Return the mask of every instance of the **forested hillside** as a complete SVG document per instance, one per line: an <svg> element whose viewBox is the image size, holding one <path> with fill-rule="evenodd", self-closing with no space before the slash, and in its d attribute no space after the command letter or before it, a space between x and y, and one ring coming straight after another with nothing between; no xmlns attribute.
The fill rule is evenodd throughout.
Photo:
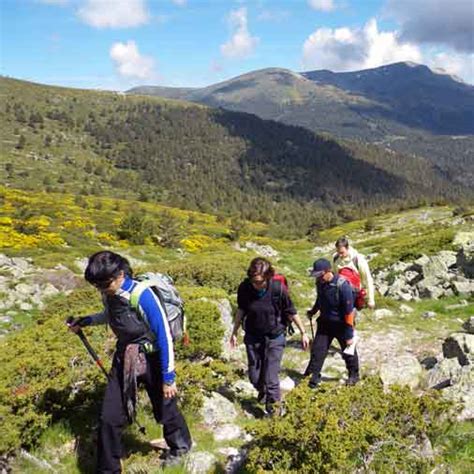
<svg viewBox="0 0 474 474"><path fill-rule="evenodd" d="M84 91L44 86L2 78L1 87L3 99L1 109L3 183L33 189L45 188L50 191L71 191L86 194L136 195L142 200L155 200L178 207L242 216L247 219L279 224L301 235L312 229L363 216L386 209L397 209L435 200L451 200L468 195L467 190L451 184L442 173L423 159L396 154L388 150L355 142L340 142L316 135L308 130L271 121L264 121L252 115L211 109L186 103L155 98L132 97L116 93Z"/></svg>

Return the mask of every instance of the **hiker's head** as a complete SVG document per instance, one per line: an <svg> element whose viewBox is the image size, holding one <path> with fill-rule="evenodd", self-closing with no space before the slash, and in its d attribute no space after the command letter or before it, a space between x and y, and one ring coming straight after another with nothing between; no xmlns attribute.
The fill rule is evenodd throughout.
<svg viewBox="0 0 474 474"><path fill-rule="evenodd" d="M344 257L343 258L347 256L349 252L349 242L347 238L346 237L342 237L337 239L335 243L336 251L340 257Z"/></svg>
<svg viewBox="0 0 474 474"><path fill-rule="evenodd" d="M268 281L274 276L275 272L271 262L266 259L261 257L257 257L251 261L250 265L247 271L248 277L255 288L262 288L266 287Z"/></svg>
<svg viewBox="0 0 474 474"><path fill-rule="evenodd" d="M327 260L323 258L316 260L313 264L313 268L310 272L310 276L314 277L316 280L323 281L330 281L333 277L332 269L331 268L331 263Z"/></svg>
<svg viewBox="0 0 474 474"><path fill-rule="evenodd" d="M125 276L132 276L133 272L127 259L116 253L108 251L101 251L90 256L87 267L85 271L85 278L89 283L93 285L102 292L112 294L119 289Z"/></svg>

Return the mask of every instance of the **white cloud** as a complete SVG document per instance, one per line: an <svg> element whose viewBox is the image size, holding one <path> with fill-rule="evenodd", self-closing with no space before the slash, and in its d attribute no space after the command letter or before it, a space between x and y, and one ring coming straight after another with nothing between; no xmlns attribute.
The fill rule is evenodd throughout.
<svg viewBox="0 0 474 474"><path fill-rule="evenodd" d="M427 55L427 64L432 68L439 69L447 73L458 77L471 84L474 84L474 54L463 53L459 53L452 51L447 52L437 52Z"/></svg>
<svg viewBox="0 0 474 474"><path fill-rule="evenodd" d="M113 44L110 50L110 56L114 62L119 74L123 77L127 78L146 79L155 79L157 76L154 70L155 66L155 62L153 58L140 54L135 41L129 41L125 43L118 42Z"/></svg>
<svg viewBox="0 0 474 474"><path fill-rule="evenodd" d="M402 39L418 43L442 44L463 52L474 52L474 2L470 0L388 0L386 12L399 22Z"/></svg>
<svg viewBox="0 0 474 474"><path fill-rule="evenodd" d="M328 12L332 11L336 8L333 0L308 0L308 2L309 6L315 10L326 12Z"/></svg>
<svg viewBox="0 0 474 474"><path fill-rule="evenodd" d="M228 42L221 45L220 48L222 55L228 58L245 58L251 55L254 51L259 41L259 38L252 36L248 30L247 21L247 9L244 7L236 10L232 10L229 15L229 21L232 31L232 35Z"/></svg>
<svg viewBox="0 0 474 474"><path fill-rule="evenodd" d="M86 23L97 28L122 28L138 26L149 21L150 17L145 5L145 0L85 0L84 5L78 9L78 16Z"/></svg>
<svg viewBox="0 0 474 474"><path fill-rule="evenodd" d="M303 46L303 53L302 64L304 68L325 68L337 71L345 71L370 68L393 62L404 61L422 62L422 53L417 46L407 42L401 42L396 31L379 32L376 20L371 18L362 29L341 28L335 29L321 28L312 33L306 40Z"/></svg>

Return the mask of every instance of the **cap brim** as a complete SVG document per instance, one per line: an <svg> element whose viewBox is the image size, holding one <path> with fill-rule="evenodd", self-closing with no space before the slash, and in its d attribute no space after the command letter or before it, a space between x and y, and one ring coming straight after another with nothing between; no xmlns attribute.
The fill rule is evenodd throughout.
<svg viewBox="0 0 474 474"><path fill-rule="evenodd" d="M310 276L318 278L322 276L325 272L324 270L322 271L315 271L313 269L310 273Z"/></svg>

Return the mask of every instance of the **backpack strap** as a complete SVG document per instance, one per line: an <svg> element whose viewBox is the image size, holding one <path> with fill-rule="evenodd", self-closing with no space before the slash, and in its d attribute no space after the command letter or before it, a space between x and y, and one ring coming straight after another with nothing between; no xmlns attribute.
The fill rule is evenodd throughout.
<svg viewBox="0 0 474 474"><path fill-rule="evenodd" d="M145 290L149 287L154 283L150 280L144 280L139 282L138 282L132 290L131 292L130 299L130 304L133 309L138 310L139 302L140 297Z"/></svg>

